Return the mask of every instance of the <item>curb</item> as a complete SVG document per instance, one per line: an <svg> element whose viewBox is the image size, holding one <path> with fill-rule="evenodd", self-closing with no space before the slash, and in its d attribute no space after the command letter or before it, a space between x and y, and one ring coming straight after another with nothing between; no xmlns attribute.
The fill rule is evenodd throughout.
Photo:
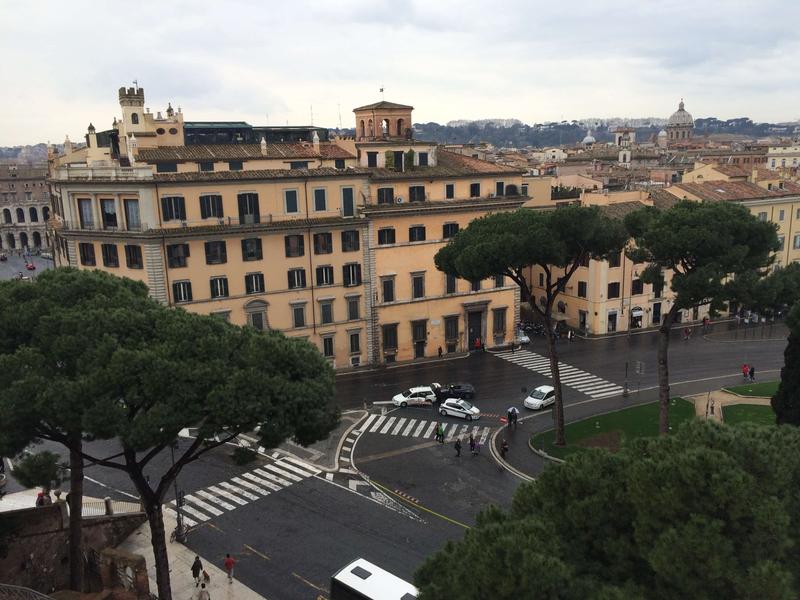
<svg viewBox="0 0 800 600"><path fill-rule="evenodd" d="M365 413L349 427L347 429L340 438L334 458L335 458L336 469L323 469L327 472L339 472L340 465L339 467L341 451L345 440L350 434L370 413L366 410L356 411ZM351 452L350 464L353 465L352 459L353 453ZM355 445L353 447L354 450ZM353 467L356 471L355 467Z"/></svg>
<svg viewBox="0 0 800 600"><path fill-rule="evenodd" d="M728 388L721 388L717 391L722 391L729 394L736 396L740 398L750 398L767 399L771 399L773 396L757 396L740 394L731 390Z"/></svg>
<svg viewBox="0 0 800 600"><path fill-rule="evenodd" d="M532 435L528 439L528 446L532 452L547 460L551 461L558 464L562 464L565 463L565 460L560 458L554 457L545 452L534 447L532 443Z"/></svg>
<svg viewBox="0 0 800 600"><path fill-rule="evenodd" d="M498 428L492 435L489 446L490 453L499 466L505 469L522 480L532 482L537 480L533 477L528 475L514 467L497 454L495 446L497 437L502 431L508 427L508 425Z"/></svg>
<svg viewBox="0 0 800 600"><path fill-rule="evenodd" d="M437 363L464 359L470 356L471 352L465 352L449 358L445 357L432 359L430 360L417 362L411 361L398 364L374 366L362 368L336 373L335 377L344 377L363 373L378 372L383 370L396 369Z"/></svg>

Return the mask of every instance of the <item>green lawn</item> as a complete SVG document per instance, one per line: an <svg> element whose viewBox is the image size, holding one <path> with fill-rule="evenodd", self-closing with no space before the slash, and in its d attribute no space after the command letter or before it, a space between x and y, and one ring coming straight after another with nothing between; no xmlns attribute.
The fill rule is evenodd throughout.
<svg viewBox="0 0 800 600"><path fill-rule="evenodd" d="M735 425L743 423L753 423L759 425L775 425L776 421L775 413L770 406L746 404L740 404L727 406L723 408L723 419L725 424L731 425Z"/></svg>
<svg viewBox="0 0 800 600"><path fill-rule="evenodd" d="M566 425L567 447L553 447L554 430L535 435L531 440L535 448L542 449L552 456L563 458L572 453L585 450L590 447L606 448L612 451L618 450L621 443L626 439L655 436L658 434L658 423L659 409L658 402L652 402ZM694 417L695 413L693 404L681 398L673 398L670 403L670 423L672 428L676 428L682 423Z"/></svg>
<svg viewBox="0 0 800 600"><path fill-rule="evenodd" d="M780 381L772 381L770 382L766 382L746 384L734 387L723 388L726 390L743 396L749 396L772 397L777 391Z"/></svg>

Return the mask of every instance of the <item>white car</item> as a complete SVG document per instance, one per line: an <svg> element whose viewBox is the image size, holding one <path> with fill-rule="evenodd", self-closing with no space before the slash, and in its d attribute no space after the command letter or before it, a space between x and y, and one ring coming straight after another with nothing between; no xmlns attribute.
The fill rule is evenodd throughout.
<svg viewBox="0 0 800 600"><path fill-rule="evenodd" d="M420 386L414 387L394 396L392 400L393 405L401 407L405 407L409 405L427 406L433 404L437 398L435 390L430 386Z"/></svg>
<svg viewBox="0 0 800 600"><path fill-rule="evenodd" d="M533 390L529 396L524 399L524 406L529 409L538 410L554 403L555 401L555 390L553 386L546 385L542 385Z"/></svg>
<svg viewBox="0 0 800 600"><path fill-rule="evenodd" d="M480 416L480 410L469 402L465 400L461 399L450 398L442 402L439 411L442 416L454 416L463 418L468 421L477 420Z"/></svg>
<svg viewBox="0 0 800 600"><path fill-rule="evenodd" d="M515 343L521 345L525 345L530 344L530 339L528 335L522 330L518 330L516 334Z"/></svg>

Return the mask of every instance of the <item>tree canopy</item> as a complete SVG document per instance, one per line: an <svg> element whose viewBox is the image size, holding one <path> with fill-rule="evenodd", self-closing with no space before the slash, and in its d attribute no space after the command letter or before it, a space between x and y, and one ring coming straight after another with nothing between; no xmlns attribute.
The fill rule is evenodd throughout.
<svg viewBox="0 0 800 600"><path fill-rule="evenodd" d="M787 319L790 330L787 347L784 352L784 365L781 370L781 381L778 389L771 401L771 405L776 415L777 424L786 424L800 426L800 301L798 301L791 311Z"/></svg>
<svg viewBox="0 0 800 600"><path fill-rule="evenodd" d="M548 350L555 394L556 445L566 444L560 373L552 319L554 302L576 270L590 258L602 259L614 252L620 252L629 237L621 222L611 219L596 207L570 206L548 211L526 209L491 214L473 221L436 253L435 264L439 270L474 282L496 275L506 275L519 286L524 299L543 322L548 332ZM526 279L530 266L539 266L544 272L544 284L541 297L538 302L534 292L534 284Z"/></svg>
<svg viewBox="0 0 800 600"><path fill-rule="evenodd" d="M625 223L634 241L627 255L635 262L647 264L641 275L642 282L662 286L667 272L671 277L669 283L673 294L671 307L663 314L657 353L660 410L659 429L662 436L669 432L669 416L668 405L670 396L668 362L669 334L680 310L708 305L711 312L720 310L730 297L728 285L738 274L757 273L772 262L771 253L780 248L775 224L759 220L741 205L727 202L699 202L684 200L665 210L647 207L626 216Z"/></svg>
<svg viewBox="0 0 800 600"><path fill-rule="evenodd" d="M565 464L548 467L537 482L521 485L508 512L492 508L485 511L461 541L450 542L419 569L414 580L421 591L420 600L470 599L675 599L713 600L720 598L794 599L800 592L796 566L800 555L800 508L794 499L800 470L800 431L794 428L729 427L694 420L671 436L637 440L613 454L593 449L569 458Z"/></svg>
<svg viewBox="0 0 800 600"><path fill-rule="evenodd" d="M42 274L33 282L0 283L0 422L4 423L0 447L20 449L40 437L60 442L85 461L126 472L136 487L151 524L160 598L171 598L161 505L175 477L184 466L245 431L256 431L261 446L271 447L290 437L302 445L324 438L338 422L338 411L333 404L333 370L315 347L303 340L231 325L220 319L165 307L148 298L144 286L100 272L60 269ZM144 477L153 458L173 444L182 428L197 427L197 437L177 456L175 464L159 476ZM94 439L117 439L122 451L112 456L92 455L81 442Z"/></svg>

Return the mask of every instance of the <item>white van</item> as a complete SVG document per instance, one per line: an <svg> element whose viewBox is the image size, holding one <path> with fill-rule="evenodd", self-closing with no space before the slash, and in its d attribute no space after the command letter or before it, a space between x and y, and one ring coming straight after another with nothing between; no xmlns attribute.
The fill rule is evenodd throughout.
<svg viewBox="0 0 800 600"><path fill-rule="evenodd" d="M360 558L355 560L336 573L331 579L330 592L330 600L416 600L418 596L418 590L411 584L371 563L364 559Z"/></svg>

